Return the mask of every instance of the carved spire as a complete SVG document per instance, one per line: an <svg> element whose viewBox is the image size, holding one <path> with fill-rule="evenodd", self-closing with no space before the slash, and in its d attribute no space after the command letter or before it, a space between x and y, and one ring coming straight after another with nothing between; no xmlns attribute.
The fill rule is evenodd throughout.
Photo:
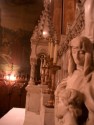
<svg viewBox="0 0 94 125"><path fill-rule="evenodd" d="M54 40L55 38L55 36L54 36L56 33L55 29L52 22L51 14L50 10L52 9L50 9L51 5L51 1L49 0L44 0L44 10L42 12L42 16L41 14L40 18L38 22L38 25L36 26L32 36L31 38L32 40L47 39L50 37Z"/></svg>

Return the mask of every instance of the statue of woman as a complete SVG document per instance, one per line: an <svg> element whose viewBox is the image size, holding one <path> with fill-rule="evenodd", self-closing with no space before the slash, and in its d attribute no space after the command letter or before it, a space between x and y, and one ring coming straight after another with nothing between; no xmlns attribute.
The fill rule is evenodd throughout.
<svg viewBox="0 0 94 125"><path fill-rule="evenodd" d="M69 76L58 85L55 94L55 111L57 119L57 122L61 122L58 124L63 125L85 125L94 125L94 74L92 66L93 65L92 58L92 52L93 50L91 41L86 37L82 37L77 37L72 40L69 45L69 63L68 68ZM84 103L86 110L84 111L88 114L85 114L83 111L83 105ZM79 118L81 118L81 123L79 123ZM71 122L68 122L68 118L69 120ZM67 114L67 118L66 116Z"/></svg>

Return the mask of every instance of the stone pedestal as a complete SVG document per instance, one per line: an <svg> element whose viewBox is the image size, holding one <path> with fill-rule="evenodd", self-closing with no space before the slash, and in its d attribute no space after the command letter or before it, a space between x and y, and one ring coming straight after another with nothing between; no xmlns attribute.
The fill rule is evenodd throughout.
<svg viewBox="0 0 94 125"><path fill-rule="evenodd" d="M42 92L44 92L48 87L48 85L41 85Z"/></svg>
<svg viewBox="0 0 94 125"><path fill-rule="evenodd" d="M38 114L40 114L40 106L41 92L41 86L39 85L35 86L37 85L28 85L26 88L27 92L26 101L26 111L34 112Z"/></svg>
<svg viewBox="0 0 94 125"><path fill-rule="evenodd" d="M48 101L50 97L50 94L45 94L41 93L41 104L45 106L45 105Z"/></svg>
<svg viewBox="0 0 94 125"><path fill-rule="evenodd" d="M42 123L40 115L30 111L26 111L25 116L24 124L22 125L42 125Z"/></svg>
<svg viewBox="0 0 94 125"><path fill-rule="evenodd" d="M42 124L40 125L55 125L54 112L54 108L48 108L43 105L42 106L41 113L40 114L41 118L41 122Z"/></svg>
<svg viewBox="0 0 94 125"><path fill-rule="evenodd" d="M43 95L41 86L31 85L33 86L28 85L26 89L27 90L26 105L25 118L24 125L52 125L56 124L53 122L55 121L54 118L54 108L49 108L45 107L45 105L48 101L50 97L50 94L44 94Z"/></svg>

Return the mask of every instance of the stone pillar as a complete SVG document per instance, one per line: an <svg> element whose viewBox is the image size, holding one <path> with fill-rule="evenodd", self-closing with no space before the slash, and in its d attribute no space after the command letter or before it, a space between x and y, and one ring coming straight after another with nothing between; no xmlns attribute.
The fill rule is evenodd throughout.
<svg viewBox="0 0 94 125"><path fill-rule="evenodd" d="M35 85L35 80L34 82L35 75L35 71L36 59L34 58L30 58L31 70L30 74L30 78L29 85Z"/></svg>
<svg viewBox="0 0 94 125"><path fill-rule="evenodd" d="M40 112L40 105L41 91L41 86L37 85L35 85L35 79L34 81L35 76L35 72L36 58L32 58L30 57L31 70L30 74L30 78L29 85L28 84L26 88L27 92L26 99L25 116L24 125L32 125L30 124L34 125L38 125L38 121L39 122L40 122L40 118L39 116ZM35 120L36 117L38 117L38 120ZM42 125L40 123L39 124L40 125Z"/></svg>

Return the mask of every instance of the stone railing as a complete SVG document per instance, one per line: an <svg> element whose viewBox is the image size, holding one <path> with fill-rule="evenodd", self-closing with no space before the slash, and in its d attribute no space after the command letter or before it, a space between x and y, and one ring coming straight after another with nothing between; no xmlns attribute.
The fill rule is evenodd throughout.
<svg viewBox="0 0 94 125"><path fill-rule="evenodd" d="M79 11L76 16L72 26L68 27L68 32L67 30L65 41L63 41L63 44L62 42L61 47L58 52L58 56L62 56L64 52L65 53L67 51L69 42L71 40L77 36L81 34L81 33L84 29L85 24L84 17L84 4L85 0L83 0L82 2L81 0L81 4L79 10Z"/></svg>

